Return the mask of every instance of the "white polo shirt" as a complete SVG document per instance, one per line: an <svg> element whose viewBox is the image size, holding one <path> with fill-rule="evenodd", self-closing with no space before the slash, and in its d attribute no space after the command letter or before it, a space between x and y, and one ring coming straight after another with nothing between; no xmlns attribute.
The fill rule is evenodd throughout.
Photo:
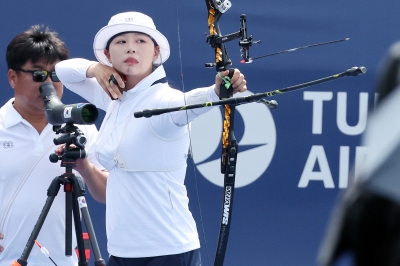
<svg viewBox="0 0 400 266"><path fill-rule="evenodd" d="M71 59L62 61L56 65L57 74L65 86L99 107L105 109L107 113L99 132L99 136L95 149L98 160L110 173L107 184L106 222L109 254L126 258L135 257L149 257L183 253L200 247L196 225L188 206L189 201L184 181L186 170L186 159L189 147L188 123L201 114L211 109L205 108L181 112L168 113L150 118L134 118L133 113L148 108L153 109L185 105L185 98L182 92L170 88L167 83L158 83L152 86L156 81L166 77L162 65L130 90L124 92L121 100L111 101L94 78L86 79L86 70L93 62L81 59ZM212 86L193 90L185 94L187 104L209 101L216 101L218 98Z"/></svg>
<svg viewBox="0 0 400 266"><path fill-rule="evenodd" d="M19 259L23 251L31 233L44 206L47 198L47 191L53 179L65 173L65 168L60 166L60 162L52 164L49 160L49 155L54 152L56 145L52 142L56 135L50 123L43 130L40 135L32 125L22 118L12 105L14 99L10 99L0 110L0 159L1 163L0 180L0 232L4 234L4 238L0 243L5 249L0 255L0 265L10 265L11 261ZM65 257L65 193L62 185L53 203L37 238L38 242L49 250L51 257L58 266L66 266L77 265L77 260L74 249L76 245L75 232L73 227L73 253L71 257ZM95 159L91 147L97 136L97 128L93 125L88 126L79 126L88 141L86 148L89 152L90 161L97 166L101 167ZM35 244L28 258L28 265L33 266L37 265L44 266L52 263Z"/></svg>

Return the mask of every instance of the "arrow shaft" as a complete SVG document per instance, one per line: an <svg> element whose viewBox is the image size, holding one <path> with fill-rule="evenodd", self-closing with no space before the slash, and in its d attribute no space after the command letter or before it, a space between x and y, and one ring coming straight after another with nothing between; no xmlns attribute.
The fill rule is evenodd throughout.
<svg viewBox="0 0 400 266"><path fill-rule="evenodd" d="M251 58L249 59L254 60L262 58L276 55L289 52L297 51L297 50L309 48L319 46L341 42L349 40L349 38L344 38L346 39L343 39L331 41L320 43L310 45L294 48L281 51L257 57Z"/></svg>

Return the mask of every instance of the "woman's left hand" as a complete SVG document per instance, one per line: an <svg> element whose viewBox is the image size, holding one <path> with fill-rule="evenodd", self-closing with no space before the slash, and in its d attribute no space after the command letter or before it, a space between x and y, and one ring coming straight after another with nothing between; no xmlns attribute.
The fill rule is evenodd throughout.
<svg viewBox="0 0 400 266"><path fill-rule="evenodd" d="M244 76L240 71L239 69L234 69L234 72L231 81L233 89L233 94L237 93L238 92L243 92L247 90L247 81L246 81ZM215 85L214 89L217 95L219 95L219 90L222 83L222 79L220 78L218 74L217 73L215 80ZM229 74L229 70L228 70L221 72L222 77L223 76L227 76Z"/></svg>

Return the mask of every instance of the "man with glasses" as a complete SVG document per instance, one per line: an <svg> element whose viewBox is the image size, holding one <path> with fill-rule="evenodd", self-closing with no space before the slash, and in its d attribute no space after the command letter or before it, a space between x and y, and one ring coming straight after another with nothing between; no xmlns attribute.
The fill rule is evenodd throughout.
<svg viewBox="0 0 400 266"><path fill-rule="evenodd" d="M14 90L14 98L10 99L0 110L0 159L1 163L0 178L0 265L10 265L12 261L20 258L26 244L47 199L47 190L54 178L64 173L65 169L49 161L49 155L55 151L56 147L53 142L56 135L51 124L46 121L43 101L40 96L39 87L44 82L52 82L58 97L61 98L63 91L63 85L58 78L55 71L55 64L69 58L69 53L65 44L58 36L56 32L52 32L46 27L36 25L18 35L9 43L6 53L6 59L8 66L8 80L10 85ZM37 239L40 244L49 250L53 261L58 265L77 265L77 258L75 252L69 257L65 257L65 194L61 188L52 205ZM105 190L106 179L95 178L82 169L93 168L99 171L95 166L99 166L96 160L91 157L90 147L97 135L96 126L79 126L88 141L86 147L89 151L89 159L78 160L76 169L83 177L90 191L98 191ZM28 259L29 265L49 265L50 260L42 253L39 248L34 246ZM75 234L73 230L73 247L76 246ZM92 196L96 199L97 195L93 192Z"/></svg>
<svg viewBox="0 0 400 266"><path fill-rule="evenodd" d="M36 82L44 82L47 78L49 75L53 82L60 82L60 81L57 76L55 71L37 70L25 70L21 68L16 68L12 70L19 71L21 71L27 73L31 73L32 75L32 79Z"/></svg>

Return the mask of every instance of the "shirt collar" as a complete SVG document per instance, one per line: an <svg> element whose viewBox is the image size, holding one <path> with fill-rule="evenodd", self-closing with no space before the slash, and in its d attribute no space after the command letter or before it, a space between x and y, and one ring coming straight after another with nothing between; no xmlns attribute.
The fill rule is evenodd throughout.
<svg viewBox="0 0 400 266"><path fill-rule="evenodd" d="M16 110L13 105L15 98L11 98L0 110L0 116L1 116L4 123L5 128L9 128L21 122L22 122L23 118L22 117Z"/></svg>
<svg viewBox="0 0 400 266"><path fill-rule="evenodd" d="M127 91L126 92L127 94L132 95L136 95L144 90L148 89L154 82L162 78L166 77L166 74L162 64L160 66L155 69L152 73L145 78L140 81L134 88Z"/></svg>

